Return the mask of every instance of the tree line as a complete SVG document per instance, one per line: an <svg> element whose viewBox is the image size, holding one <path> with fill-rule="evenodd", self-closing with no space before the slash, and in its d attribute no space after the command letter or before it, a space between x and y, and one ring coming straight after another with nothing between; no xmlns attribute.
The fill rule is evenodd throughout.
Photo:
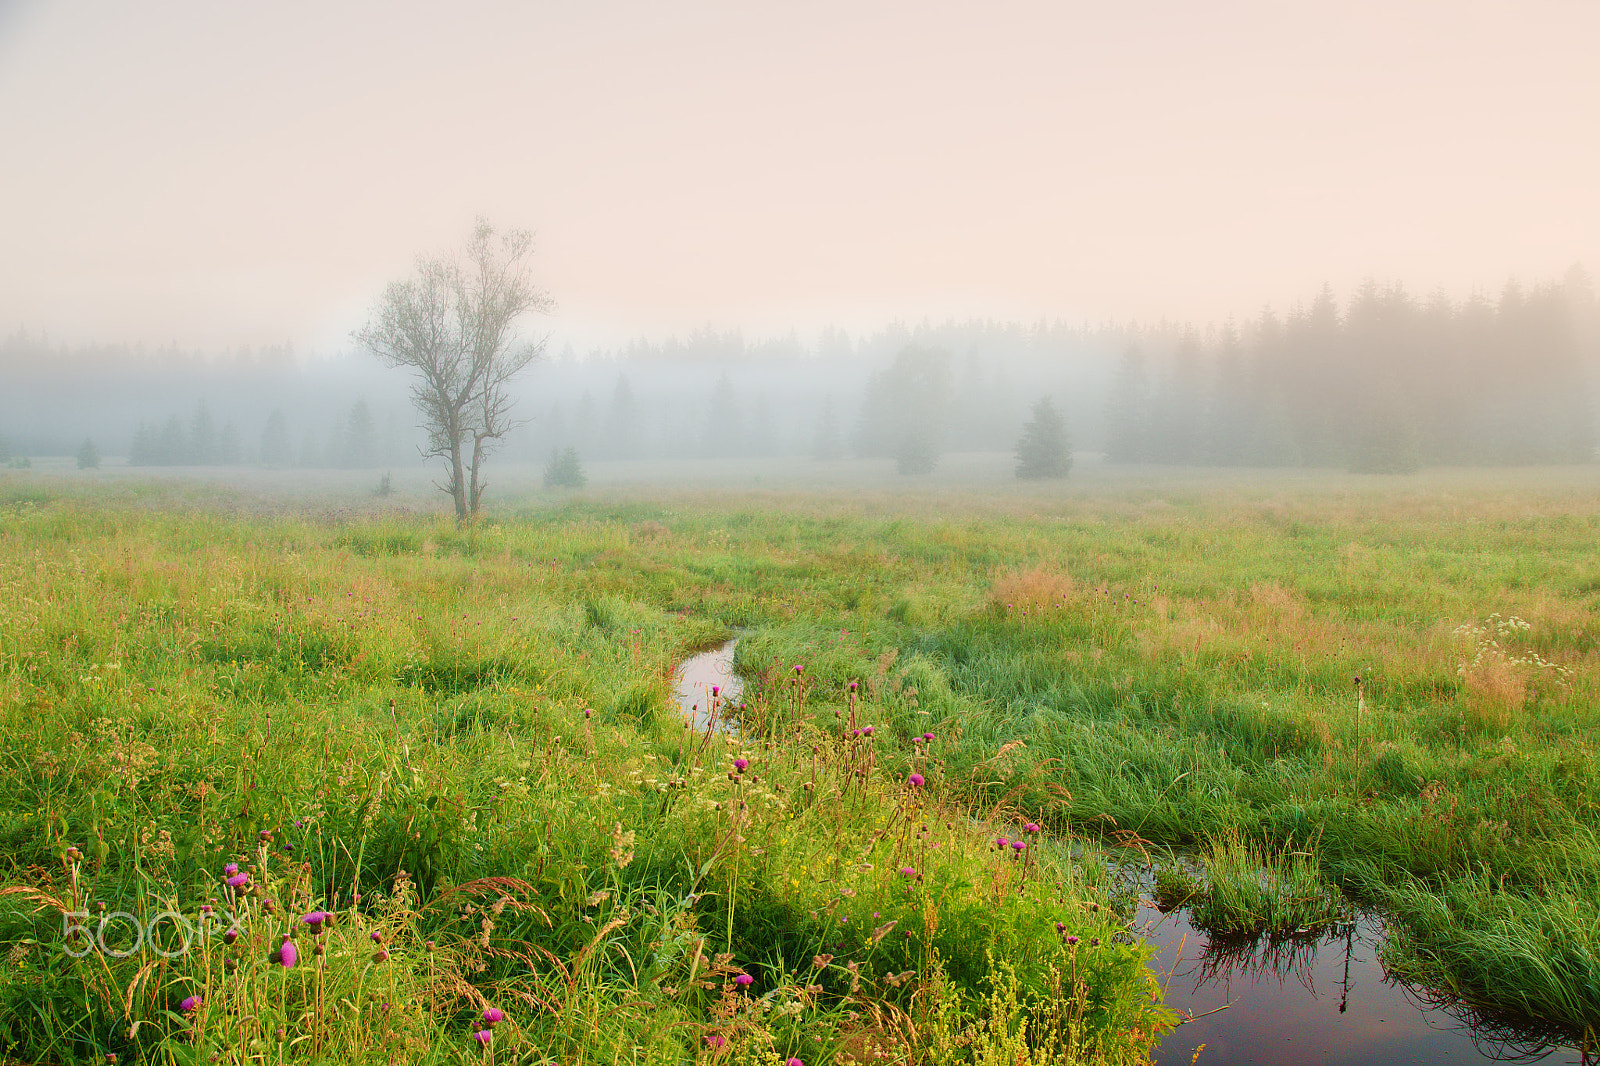
<svg viewBox="0 0 1600 1066"><path fill-rule="evenodd" d="M1159 362L1137 340L1123 349L1107 400L1105 454L1111 462L1185 465L1342 467L1370 472L1404 472L1425 465L1559 464L1592 461L1597 440L1590 377L1594 369L1596 308L1586 275L1575 271L1562 282L1526 290L1509 283L1496 301L1477 295L1457 303L1442 295L1420 302L1399 286L1362 285L1342 310L1327 286L1313 301L1280 318L1268 311L1244 328L1224 327L1206 345L1195 331L1183 330Z"/></svg>
<svg viewBox="0 0 1600 1066"><path fill-rule="evenodd" d="M291 447L288 418L280 408L269 413L256 447L247 449L232 419L219 428L204 400L198 403L187 421L174 412L162 424L141 421L134 433L126 458L129 466L241 465L248 462L270 467L306 467L364 469L381 466L379 440L373 417L365 400L355 402L342 424L335 424L323 442L309 428L298 449Z"/></svg>

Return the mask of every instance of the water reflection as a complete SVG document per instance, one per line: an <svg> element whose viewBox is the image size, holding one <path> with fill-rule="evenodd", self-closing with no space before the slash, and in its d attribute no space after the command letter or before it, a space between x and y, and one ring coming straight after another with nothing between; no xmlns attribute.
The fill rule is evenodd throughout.
<svg viewBox="0 0 1600 1066"><path fill-rule="evenodd" d="M680 708L696 729L705 729L709 723L725 730L734 717L743 688L742 680L733 672L733 659L737 638L682 661L674 672L674 696Z"/></svg>
<svg viewBox="0 0 1600 1066"><path fill-rule="evenodd" d="M1192 1018L1165 1039L1153 1058L1159 1066L1186 1066L1192 1061L1215 1066L1297 1066L1308 1063L1335 1066L1397 1066L1402 1063L1455 1064L1540 1061L1565 1052L1551 1061L1600 1064L1599 1058L1572 1045L1569 1034L1536 1031L1525 1025L1489 1019L1459 1003L1444 1003L1399 981L1384 968L1379 956L1385 936L1381 923L1371 914L1316 934L1245 939L1217 938L1195 930L1181 911L1164 914L1148 906L1140 911L1139 932L1160 950L1152 965L1165 985L1167 1005Z"/></svg>

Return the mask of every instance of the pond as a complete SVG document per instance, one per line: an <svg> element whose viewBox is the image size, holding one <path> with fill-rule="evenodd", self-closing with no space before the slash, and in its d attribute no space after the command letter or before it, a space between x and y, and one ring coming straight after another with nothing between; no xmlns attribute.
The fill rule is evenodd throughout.
<svg viewBox="0 0 1600 1066"><path fill-rule="evenodd" d="M1154 1057L1157 1066L1304 1066L1395 1066L1420 1063L1435 1066L1497 1062L1596 1062L1574 1047L1550 1043L1538 1035L1505 1026L1497 1027L1463 1009L1436 1005L1420 992L1386 974L1377 954L1385 936L1380 920L1367 914L1322 936L1243 940L1213 938L1192 928L1181 910L1164 914L1147 905L1141 908L1136 931L1160 950L1151 965L1165 985L1167 1006L1197 1016L1166 1037Z"/></svg>

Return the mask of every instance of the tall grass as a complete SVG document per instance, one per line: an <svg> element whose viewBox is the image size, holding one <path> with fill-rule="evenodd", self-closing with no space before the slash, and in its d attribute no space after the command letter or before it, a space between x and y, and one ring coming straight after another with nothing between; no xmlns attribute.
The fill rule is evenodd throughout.
<svg viewBox="0 0 1600 1066"><path fill-rule="evenodd" d="M1096 873L1043 846L1022 861L992 849L992 830L1021 822L1022 811L990 803L976 826L939 745L873 726L878 710L807 657L771 670L738 734L693 730L667 701L671 664L739 619L771 621L812 593L752 595L749 533L656 531L570 513L461 533L424 518L227 514L209 507L160 510L68 493L0 508L0 722L9 772L0 791L0 935L9 963L0 980L0 1049L21 1061L228 1062L691 1061L792 1055L814 1065L871 1045L933 1055L928 1034L982 1029L994 1037L939 1049L946 1061L975 1061L1005 1035L1045 1059L1140 1062L1172 1018L1153 1002L1143 947L1122 942Z"/></svg>

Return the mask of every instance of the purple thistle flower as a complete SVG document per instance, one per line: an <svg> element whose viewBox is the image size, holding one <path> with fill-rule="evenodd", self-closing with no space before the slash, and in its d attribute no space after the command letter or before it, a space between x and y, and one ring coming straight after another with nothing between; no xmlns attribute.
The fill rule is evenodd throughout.
<svg viewBox="0 0 1600 1066"><path fill-rule="evenodd" d="M997 841L997 846L1002 849L1003 849L1010 845L1011 841L1006 836L1000 836Z"/></svg>
<svg viewBox="0 0 1600 1066"><path fill-rule="evenodd" d="M803 670L802 665L796 664L793 668L795 674L798 675L802 674Z"/></svg>
<svg viewBox="0 0 1600 1066"><path fill-rule="evenodd" d="M473 1038L481 1045L485 1047L489 1046L493 1037L492 1031L488 1029L476 1031Z"/></svg>
<svg viewBox="0 0 1600 1066"><path fill-rule="evenodd" d="M231 887L235 889L243 888L249 884L250 878L247 873L238 873L226 879L226 883Z"/></svg>
<svg viewBox="0 0 1600 1066"><path fill-rule="evenodd" d="M908 777L908 782L911 786L920 787L925 784L925 778L920 773L911 773Z"/></svg>
<svg viewBox="0 0 1600 1066"><path fill-rule="evenodd" d="M240 934L238 929L234 928L230 928L223 933L223 938L226 944L231 945L237 940Z"/></svg>
<svg viewBox="0 0 1600 1066"><path fill-rule="evenodd" d="M239 869L237 863L230 862L225 865L223 869L224 876L232 876L238 873Z"/></svg>
<svg viewBox="0 0 1600 1066"><path fill-rule="evenodd" d="M748 768L749 764L748 760L744 758L737 758L733 760L733 766L737 771L742 772Z"/></svg>
<svg viewBox="0 0 1600 1066"><path fill-rule="evenodd" d="M912 736L911 741L914 745L923 743L921 736Z"/></svg>
<svg viewBox="0 0 1600 1066"><path fill-rule="evenodd" d="M1066 937L1066 943L1070 946L1074 946L1079 943L1079 937L1075 935L1070 935Z"/></svg>
<svg viewBox="0 0 1600 1066"><path fill-rule="evenodd" d="M933 735L931 732L923 734L922 739L926 742L932 742L935 738L934 734Z"/></svg>
<svg viewBox="0 0 1600 1066"><path fill-rule="evenodd" d="M711 687L711 694L714 698L720 696L720 686L715 686L715 685Z"/></svg>
<svg viewBox="0 0 1600 1066"><path fill-rule="evenodd" d="M739 974L734 979L734 983L742 987L747 986L753 983L753 977L747 974Z"/></svg>
<svg viewBox="0 0 1600 1066"><path fill-rule="evenodd" d="M1030 822L1025 825L1025 831L1029 833L1036 833L1040 832L1040 827L1038 824Z"/></svg>
<svg viewBox="0 0 1600 1066"><path fill-rule="evenodd" d="M1012 841L1011 846L1014 851L1021 852L1027 848L1027 844L1022 840Z"/></svg>
<svg viewBox="0 0 1600 1066"><path fill-rule="evenodd" d="M331 915L323 911L314 911L304 915L301 920L305 924L310 927L313 933L320 932L322 925L330 919Z"/></svg>
<svg viewBox="0 0 1600 1066"><path fill-rule="evenodd" d="M1064 933L1066 928L1065 924L1062 922L1057 922L1055 925L1056 931L1059 933Z"/></svg>
<svg viewBox="0 0 1600 1066"><path fill-rule="evenodd" d="M901 868L899 872L906 877L912 877L916 876L916 871L914 867L910 866L906 866Z"/></svg>
<svg viewBox="0 0 1600 1066"><path fill-rule="evenodd" d="M803 1061L797 1057L791 1057L787 1059L786 1058L784 1066L804 1066Z"/></svg>
<svg viewBox="0 0 1600 1066"><path fill-rule="evenodd" d="M194 1012L202 1003L202 998L198 995L192 995L183 999L179 1004L181 1013L188 1014Z"/></svg>
<svg viewBox="0 0 1600 1066"><path fill-rule="evenodd" d="M716 1048L722 1048L726 1043L726 1039L721 1033L713 1033L705 1035L705 1042L709 1047Z"/></svg>
<svg viewBox="0 0 1600 1066"><path fill-rule="evenodd" d="M870 725L864 727L862 731L864 735L869 736L873 735L874 731L874 727Z"/></svg>
<svg viewBox="0 0 1600 1066"><path fill-rule="evenodd" d="M279 963L286 969L294 968L298 960L298 951L291 938L285 937L277 954Z"/></svg>
<svg viewBox="0 0 1600 1066"><path fill-rule="evenodd" d="M505 1016L501 1009L494 1007L488 1007L483 1012L483 1018L486 1026L491 1027L504 1020Z"/></svg>

